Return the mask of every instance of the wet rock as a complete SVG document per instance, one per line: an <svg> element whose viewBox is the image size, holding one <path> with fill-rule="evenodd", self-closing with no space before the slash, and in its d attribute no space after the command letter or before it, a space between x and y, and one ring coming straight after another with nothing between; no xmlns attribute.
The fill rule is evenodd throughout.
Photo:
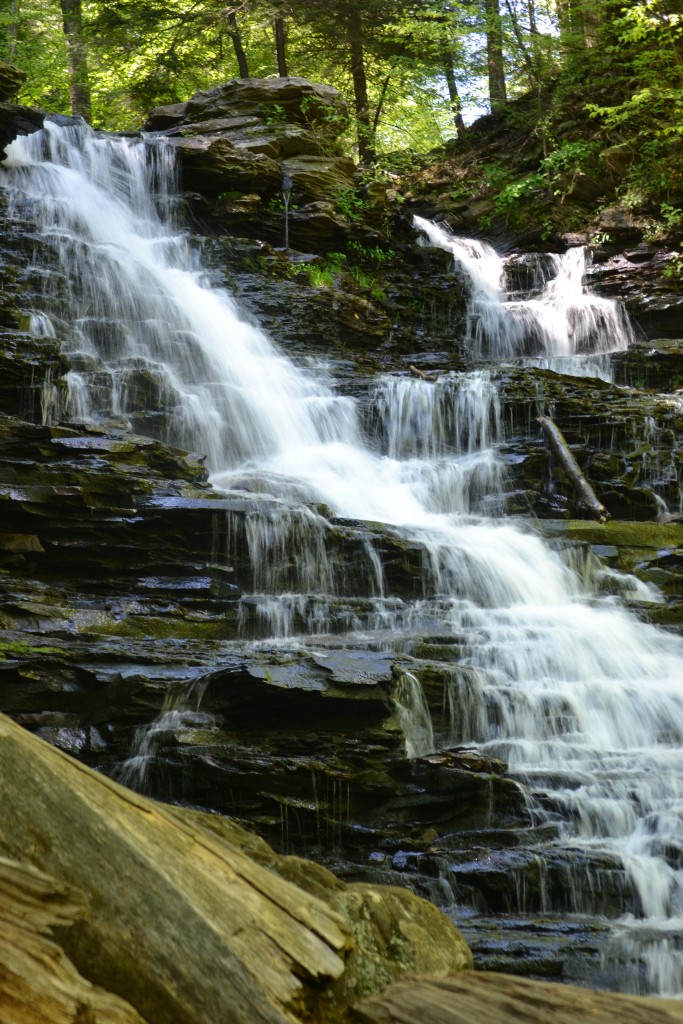
<svg viewBox="0 0 683 1024"><path fill-rule="evenodd" d="M600 294L621 299L643 336L649 339L680 337L682 332L683 295L675 281L668 280L662 275L670 259L670 253L666 250L642 242L596 263L589 273L590 285Z"/></svg>
<svg viewBox="0 0 683 1024"><path fill-rule="evenodd" d="M14 140L17 136L31 134L39 130L43 125L45 116L42 111L18 105L14 105L6 102L0 102L0 161L4 160L6 156L5 150L7 145Z"/></svg>

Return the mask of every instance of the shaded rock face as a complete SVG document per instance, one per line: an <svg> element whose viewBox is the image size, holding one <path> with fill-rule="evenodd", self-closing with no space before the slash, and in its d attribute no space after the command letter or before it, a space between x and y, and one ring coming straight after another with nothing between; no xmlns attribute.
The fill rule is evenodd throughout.
<svg viewBox="0 0 683 1024"><path fill-rule="evenodd" d="M181 165L183 187L210 197L228 192L256 193L265 200L277 195L286 183L298 207L332 197L353 187L354 162L340 154L336 140L348 122L347 104L335 89L298 78L234 80L214 89L196 94L186 103L160 108L150 115L144 130L163 132L177 147Z"/></svg>
<svg viewBox="0 0 683 1024"><path fill-rule="evenodd" d="M45 115L40 111L34 109L5 102L0 102L0 161L6 159L5 147L19 135L31 134L37 131L42 127Z"/></svg>
<svg viewBox="0 0 683 1024"><path fill-rule="evenodd" d="M670 252L647 243L639 243L596 263L590 274L591 285L601 294L611 297L619 297L645 337L649 339L683 337L683 298L680 283L664 278L661 273L669 264L672 257Z"/></svg>
<svg viewBox="0 0 683 1024"><path fill-rule="evenodd" d="M13 98L19 90L26 79L26 73L10 64L4 62L0 62L0 102L4 102Z"/></svg>

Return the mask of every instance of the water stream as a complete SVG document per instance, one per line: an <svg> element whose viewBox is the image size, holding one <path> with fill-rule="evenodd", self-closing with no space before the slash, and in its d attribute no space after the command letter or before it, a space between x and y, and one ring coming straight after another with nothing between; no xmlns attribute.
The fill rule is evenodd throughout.
<svg viewBox="0 0 683 1024"><path fill-rule="evenodd" d="M466 346L472 360L498 361L518 358L527 363L579 376L593 376L611 380L608 353L626 350L633 339L633 332L625 312L619 304L589 292L583 285L588 262L584 247L572 247L564 254L525 257L521 266L504 258L485 242L455 236L445 227L416 216L415 223L429 244L452 253L455 267L467 280L470 292Z"/></svg>
<svg viewBox="0 0 683 1024"><path fill-rule="evenodd" d="M40 236L35 258L45 263L43 294L36 298L36 329L60 337L72 367L45 414L72 420L123 419L132 427L207 456L214 487L254 498L243 536L253 563L253 592L244 603L243 628L264 636L298 636L311 646L321 633L340 632L339 644L361 645L371 636L391 651L428 628L458 640L450 701L453 717L449 741L474 745L507 763L529 792L536 820L558 827L557 849L620 865L628 898L614 939L646 968L650 989L683 992L679 934L683 924L683 644L679 638L637 620L532 531L499 518L501 402L487 370L445 375L435 384L392 374L377 380L369 414L356 400L338 395L326 372L300 369L244 318L229 295L213 287L172 214L175 185L171 151L162 144L95 136L85 128L47 126L42 132L14 141L1 173L14 219L32 219ZM473 281L469 336L476 357L590 359L629 344L629 328L617 306L583 291L581 251L549 259L550 270L531 299L503 301L502 261L484 244L453 239L437 227L420 222L431 243L449 248ZM365 602L348 603L348 577L334 556L332 519L375 523L423 550L422 597L412 602L392 595L370 534L358 541ZM406 735L407 754L422 754L435 742L414 677L403 676L396 699L405 716L420 720Z"/></svg>

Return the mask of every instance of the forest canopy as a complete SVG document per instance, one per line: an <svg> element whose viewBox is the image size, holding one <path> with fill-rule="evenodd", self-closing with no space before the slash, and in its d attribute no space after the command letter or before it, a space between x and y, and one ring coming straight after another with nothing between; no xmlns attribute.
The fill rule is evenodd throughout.
<svg viewBox="0 0 683 1024"><path fill-rule="evenodd" d="M543 148L543 183L581 171L606 148L625 169L625 188L637 204L639 192L653 187L660 208L670 207L677 218L683 195L681 152L683 141L683 0L395 0L244 0L232 4L217 0L4 0L0 56L28 73L19 101L55 112L79 114L95 126L114 130L138 128L152 107L175 102L236 77L299 76L336 86L349 100L353 116L346 142L364 164L397 152L424 153L466 135L468 123L489 111L512 120L525 116L528 130Z"/></svg>

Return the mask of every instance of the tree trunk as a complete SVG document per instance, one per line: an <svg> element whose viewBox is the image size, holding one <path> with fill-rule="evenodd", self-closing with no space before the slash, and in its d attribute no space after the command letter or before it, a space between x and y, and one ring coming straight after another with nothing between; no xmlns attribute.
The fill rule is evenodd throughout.
<svg viewBox="0 0 683 1024"><path fill-rule="evenodd" d="M366 78L363 49L363 34L362 17L360 9L354 7L347 16L348 39L351 57L351 69L353 82L359 159L361 163L371 162L375 157Z"/></svg>
<svg viewBox="0 0 683 1024"><path fill-rule="evenodd" d="M250 78L246 55L242 45L241 36L235 12L231 11L227 16L229 31L238 64L240 78L246 79Z"/></svg>
<svg viewBox="0 0 683 1024"><path fill-rule="evenodd" d="M504 61L502 27L498 0L485 0L487 44L487 59L489 86L490 108L492 113L501 109L506 105L507 101Z"/></svg>
<svg viewBox="0 0 683 1024"><path fill-rule="evenodd" d="M83 914L72 926L60 930L59 943L82 976L125 998L147 1024L292 1024L297 1021L350 1019L350 1005L408 972L426 974L472 968L472 955L454 925L433 905L407 891L384 886L343 884L324 868L293 857L280 857L261 840L219 816L155 803L114 783L0 715L0 856L28 865L9 869L25 895L10 904L24 934L30 922L25 877L36 894L31 915L48 926L54 911L68 925L76 898ZM3 871L0 866L0 1022L8 1024L144 1024L134 1013L100 1014L92 996L81 995L77 1012L22 1016L5 1003L7 963L2 951L14 941L4 925L2 909ZM58 906L48 903L53 880L58 889ZM107 996L109 1005L121 1009L120 1001ZM70 996L62 985L61 1002Z"/></svg>
<svg viewBox="0 0 683 1024"><path fill-rule="evenodd" d="M82 23L82 10L80 0L60 0L66 44L68 67L70 100L72 112L75 116L82 116L89 124L91 120L91 99L87 61L87 49L83 34Z"/></svg>
<svg viewBox="0 0 683 1024"><path fill-rule="evenodd" d="M581 0L580 4L581 12L581 20L584 43L586 47L593 47L597 44L601 18L596 5L595 0Z"/></svg>
<svg viewBox="0 0 683 1024"><path fill-rule="evenodd" d="M537 19L536 15L535 0L528 0L527 6L529 22L529 32L534 35L538 34Z"/></svg>
<svg viewBox="0 0 683 1024"><path fill-rule="evenodd" d="M510 0L506 0L506 4L515 38L524 63L531 88L535 88L539 83L539 76L536 69L533 55L526 46L522 30Z"/></svg>
<svg viewBox="0 0 683 1024"><path fill-rule="evenodd" d="M465 125L461 111L461 102L458 91L454 71L452 54L446 49L443 54L443 64L444 70L454 122L458 135L462 135L465 131Z"/></svg>
<svg viewBox="0 0 683 1024"><path fill-rule="evenodd" d="M286 31L284 18L279 16L275 18L275 39L278 69L278 73L280 77L288 77L288 71L286 59Z"/></svg>
<svg viewBox="0 0 683 1024"><path fill-rule="evenodd" d="M382 112L386 95L390 81L391 75L389 74L385 76L374 116L372 122L372 131L373 139L376 133Z"/></svg>
<svg viewBox="0 0 683 1024"><path fill-rule="evenodd" d="M603 505L598 500L592 488L585 478L562 433L550 417L540 416L538 421L542 429L547 444L571 482L577 499L577 505L589 512L597 521L604 522L611 517Z"/></svg>
<svg viewBox="0 0 683 1024"><path fill-rule="evenodd" d="M63 934L63 947L78 970L94 982L127 999L150 1024L182 1021L186 1024L292 1024L292 1008L303 1004L306 985L321 986L344 973L343 953L348 944L348 927L329 906L280 879L172 808L157 805L93 772L0 715L0 778L22 778L20 787L0 785L0 816L12 826L0 830L0 855L17 860L30 860L33 866L85 897L86 915ZM77 1016L81 1024L96 1018Z"/></svg>
<svg viewBox="0 0 683 1024"><path fill-rule="evenodd" d="M15 55L19 33L19 0L10 0L9 7L9 22L7 26L7 45L8 55L10 58Z"/></svg>

